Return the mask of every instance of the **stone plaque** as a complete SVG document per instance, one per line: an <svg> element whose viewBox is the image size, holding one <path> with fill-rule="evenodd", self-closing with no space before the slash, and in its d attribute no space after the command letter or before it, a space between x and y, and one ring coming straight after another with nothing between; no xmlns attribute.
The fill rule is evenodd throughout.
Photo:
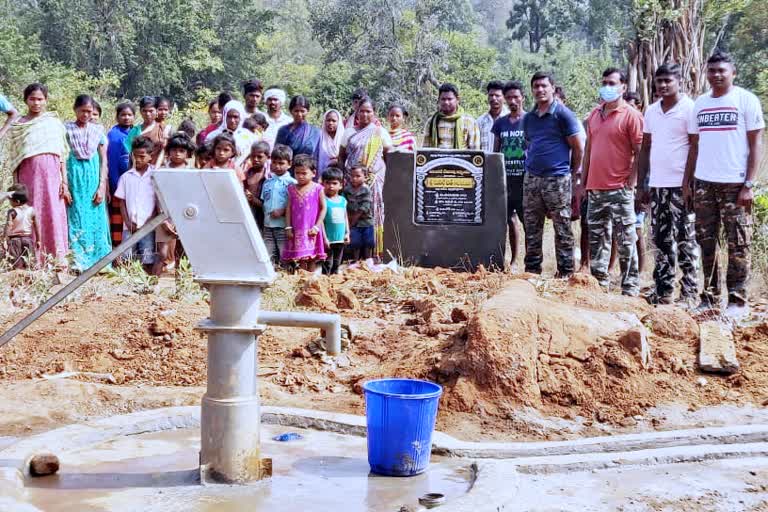
<svg viewBox="0 0 768 512"><path fill-rule="evenodd" d="M385 259L395 258L402 264L472 270L482 263L486 268L503 267L506 238L506 187L502 154L463 150L445 150L430 148L414 153L393 152L387 155L387 168L384 189L385 216L384 237Z"/></svg>
<svg viewBox="0 0 768 512"><path fill-rule="evenodd" d="M482 225L483 221L484 196L483 169L485 158L481 151L469 151L446 156L444 152L439 150L420 150L415 156L414 205L414 223L428 225Z"/></svg>

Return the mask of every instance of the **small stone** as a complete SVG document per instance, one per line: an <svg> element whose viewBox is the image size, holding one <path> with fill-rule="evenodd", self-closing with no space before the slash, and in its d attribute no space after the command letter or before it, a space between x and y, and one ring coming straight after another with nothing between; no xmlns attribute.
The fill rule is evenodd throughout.
<svg viewBox="0 0 768 512"><path fill-rule="evenodd" d="M342 288L336 292L336 305L339 309L346 310L356 310L360 309L361 305L355 294L351 290Z"/></svg>
<svg viewBox="0 0 768 512"><path fill-rule="evenodd" d="M310 358L312 357L312 353L306 348L302 346L303 347L297 347L293 349L291 353L291 357L298 358Z"/></svg>
<svg viewBox="0 0 768 512"><path fill-rule="evenodd" d="M467 312L463 309L458 307L454 307L450 315L452 323L457 323L464 322L468 320L468 316Z"/></svg>
<svg viewBox="0 0 768 512"><path fill-rule="evenodd" d="M707 379L703 377L699 377L697 380L697 384L701 387L703 387L707 385L708 384L708 380Z"/></svg>
<svg viewBox="0 0 768 512"><path fill-rule="evenodd" d="M710 321L700 324L700 330L699 365L701 371L730 374L738 372L740 367L736 355L736 351L732 332L729 326L721 322L715 321Z"/></svg>
<svg viewBox="0 0 768 512"><path fill-rule="evenodd" d="M650 345L648 341L645 326L639 325L626 331L618 340L622 347L637 358L643 367L646 368L651 364L651 354Z"/></svg>
<svg viewBox="0 0 768 512"><path fill-rule="evenodd" d="M60 464L58 457L52 454L40 454L32 457L30 461L30 475L35 477L46 476L54 474L59 470Z"/></svg>

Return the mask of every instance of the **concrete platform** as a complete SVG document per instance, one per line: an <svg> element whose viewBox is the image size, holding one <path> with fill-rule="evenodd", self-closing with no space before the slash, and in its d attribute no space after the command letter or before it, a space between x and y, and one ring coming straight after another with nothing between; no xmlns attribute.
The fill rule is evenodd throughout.
<svg viewBox="0 0 768 512"><path fill-rule="evenodd" d="M417 498L428 492L441 492L449 497L440 512L493 511L617 510L640 511L768 510L768 425L756 424L643 433L553 442L487 443L465 442L436 431L430 472L414 478L387 478L368 475L365 444L365 418L349 415L269 407L262 410L264 455L274 458L274 479L249 486L202 486L197 483L199 407L175 407L112 417L81 425L74 425L21 440L0 451L0 510L37 510L134 511L139 503L142 510L163 512L251 510L278 511L422 511ZM58 478L31 479L22 473L29 456L44 451L58 454L63 465ZM269 440L272 434L299 430L307 435L305 440L285 444Z"/></svg>
<svg viewBox="0 0 768 512"><path fill-rule="evenodd" d="M417 509L419 497L432 492L444 493L447 502L466 493L474 481L474 470L467 460L436 458L426 473L408 478L390 478L369 474L365 438L301 429L290 429L302 435L304 439L287 442L276 442L270 438L287 430L279 426L265 426L262 430L262 454L273 459L273 479L246 486L201 486L198 482L198 453L200 446L200 435L197 429L172 430L119 438L59 455L63 467L57 476L26 479L26 502L46 512L71 511L135 511L140 502L143 510L181 511L278 510L286 512L325 510L365 511L370 510L398 510L403 506Z"/></svg>

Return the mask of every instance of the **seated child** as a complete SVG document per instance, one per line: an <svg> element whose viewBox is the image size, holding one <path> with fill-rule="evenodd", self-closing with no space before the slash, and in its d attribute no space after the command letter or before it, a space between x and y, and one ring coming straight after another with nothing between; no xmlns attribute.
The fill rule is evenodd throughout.
<svg viewBox="0 0 768 512"><path fill-rule="evenodd" d="M335 167L328 167L323 174L322 183L325 191L327 212L324 221L325 245L328 256L324 263L323 268L326 274L337 274L343 257L344 245L349 242L350 234L347 212L347 200L340 194L343 181L343 171Z"/></svg>
<svg viewBox="0 0 768 512"><path fill-rule="evenodd" d="M371 190L365 183L369 169L363 166L357 165L349 170L349 184L343 189L343 194L347 201L348 220L350 227L350 248L352 252L352 258L356 261L370 259L375 247L372 196Z"/></svg>
<svg viewBox="0 0 768 512"><path fill-rule="evenodd" d="M114 196L120 200L120 206L124 224L123 241L140 229L155 214L157 204L151 177L154 167L151 163L153 156L154 144L151 139L139 135L132 142L132 149L131 154L134 166L120 177ZM154 230L143 238L126 253L124 257L128 259L139 258L147 273L152 273L155 260L155 235Z"/></svg>
<svg viewBox="0 0 768 512"><path fill-rule="evenodd" d="M28 202L29 198L27 188L24 184L18 183L8 189L11 208L8 212L4 232L7 248L4 252L4 258L13 269L26 269L35 265L35 239L39 242L41 238L35 210Z"/></svg>

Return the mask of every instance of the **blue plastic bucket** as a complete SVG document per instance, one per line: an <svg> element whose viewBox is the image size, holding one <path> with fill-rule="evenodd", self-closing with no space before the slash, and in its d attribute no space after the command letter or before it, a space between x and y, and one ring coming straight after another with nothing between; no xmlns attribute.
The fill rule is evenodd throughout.
<svg viewBox="0 0 768 512"><path fill-rule="evenodd" d="M432 382L407 379L381 379L367 382L363 386L366 402L368 460L372 472L389 476L411 476L421 473L427 469L430 459L433 433L436 421L439 399L442 393L442 387Z"/></svg>

